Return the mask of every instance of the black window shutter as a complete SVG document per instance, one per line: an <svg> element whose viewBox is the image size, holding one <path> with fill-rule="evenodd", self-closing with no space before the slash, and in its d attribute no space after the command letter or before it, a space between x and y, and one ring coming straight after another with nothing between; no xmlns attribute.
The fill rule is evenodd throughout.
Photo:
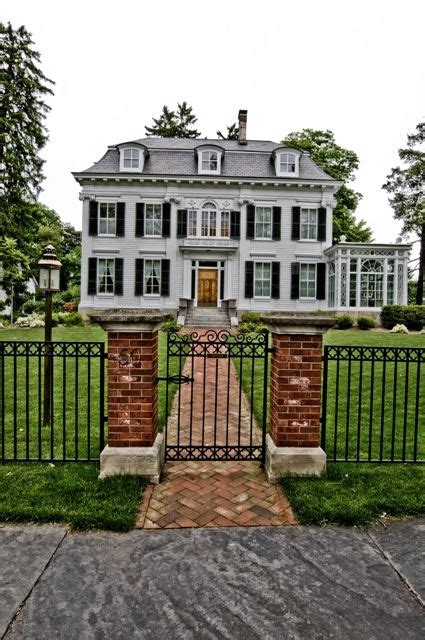
<svg viewBox="0 0 425 640"><path fill-rule="evenodd" d="M249 239L254 239L255 235L255 206L253 205L247 205L247 215L246 238Z"/></svg>
<svg viewBox="0 0 425 640"><path fill-rule="evenodd" d="M162 259L161 262L161 296L170 296L170 259Z"/></svg>
<svg viewBox="0 0 425 640"><path fill-rule="evenodd" d="M245 298L252 298L254 289L254 261L245 261Z"/></svg>
<svg viewBox="0 0 425 640"><path fill-rule="evenodd" d="M295 263L291 263L291 299L299 299L299 287L300 267L299 263L293 262Z"/></svg>
<svg viewBox="0 0 425 640"><path fill-rule="evenodd" d="M143 203L136 203L136 217L135 236L138 237L143 237L144 235L144 216L145 204Z"/></svg>
<svg viewBox="0 0 425 640"><path fill-rule="evenodd" d="M116 235L122 238L125 234L125 203L123 202L118 202L117 205L117 212Z"/></svg>
<svg viewBox="0 0 425 640"><path fill-rule="evenodd" d="M89 235L94 236L98 235L98 203L95 201L90 201L89 206Z"/></svg>
<svg viewBox="0 0 425 640"><path fill-rule="evenodd" d="M320 240L326 240L326 208L319 208L318 211L318 235L317 239Z"/></svg>
<svg viewBox="0 0 425 640"><path fill-rule="evenodd" d="M281 238L281 207L273 207L273 218L272 235L272 239L275 240L280 240Z"/></svg>
<svg viewBox="0 0 425 640"><path fill-rule="evenodd" d="M316 286L316 298L319 300L325 300L326 284L326 263L317 263Z"/></svg>
<svg viewBox="0 0 425 640"><path fill-rule="evenodd" d="M233 239L239 239L240 237L240 211L231 211L230 214L230 237Z"/></svg>
<svg viewBox="0 0 425 640"><path fill-rule="evenodd" d="M291 239L294 240L299 240L300 238L300 207L292 207L292 230Z"/></svg>
<svg viewBox="0 0 425 640"><path fill-rule="evenodd" d="M143 285L144 263L144 259L135 259L135 296L139 296L143 295Z"/></svg>
<svg viewBox="0 0 425 640"><path fill-rule="evenodd" d="M194 299L195 299L195 289L196 273L195 269L192 269L191 278L191 298Z"/></svg>
<svg viewBox="0 0 425 640"><path fill-rule="evenodd" d="M97 291L97 258L92 257L88 259L88 295L96 295Z"/></svg>
<svg viewBox="0 0 425 640"><path fill-rule="evenodd" d="M181 209L177 211L177 237L180 238L187 237L187 210Z"/></svg>
<svg viewBox="0 0 425 640"><path fill-rule="evenodd" d="M115 282L114 293L119 296L123 295L123 258L115 258Z"/></svg>
<svg viewBox="0 0 425 640"><path fill-rule="evenodd" d="M271 297L275 299L280 299L280 262L274 261L276 262L272 262L272 280L271 293Z"/></svg>
<svg viewBox="0 0 425 640"><path fill-rule="evenodd" d="M170 233L171 211L171 204L169 203L163 203L162 208L162 236L165 237L170 237Z"/></svg>

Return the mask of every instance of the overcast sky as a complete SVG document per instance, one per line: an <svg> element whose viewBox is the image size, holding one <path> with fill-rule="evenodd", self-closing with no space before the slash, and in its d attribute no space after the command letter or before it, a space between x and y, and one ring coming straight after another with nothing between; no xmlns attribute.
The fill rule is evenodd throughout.
<svg viewBox="0 0 425 640"><path fill-rule="evenodd" d="M45 0L2 0L2 19L17 27L23 24L32 34L37 49L41 52L43 72L56 83L47 124L51 138L43 153L46 178L41 200L60 214L63 219L81 229L81 204L78 199L79 187L69 172L86 168L102 156L108 145L145 136L144 128L166 103L171 107L186 99L193 107L203 136L215 137L215 132L236 120L239 107L248 109L248 138L280 141L289 132L303 128L332 129L339 144L357 152L361 164L353 187L365 195L357 212L372 227L376 241L394 242L401 226L392 219L392 211L381 187L390 169L398 163L397 151L425 115L424 48L425 3L418 0L320 0L256 0L170 1L92 0L65 2Z"/></svg>

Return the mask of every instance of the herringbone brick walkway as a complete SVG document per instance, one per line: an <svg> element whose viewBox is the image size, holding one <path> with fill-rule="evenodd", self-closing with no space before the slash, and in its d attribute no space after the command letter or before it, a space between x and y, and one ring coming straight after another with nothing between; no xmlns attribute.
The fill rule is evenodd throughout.
<svg viewBox="0 0 425 640"><path fill-rule="evenodd" d="M184 461L166 463L161 484L148 487L145 492L136 528L160 529L164 528L247 526L295 524L295 520L291 509L279 486L272 486L268 484L258 462L243 461L225 462ZM238 377L233 363L229 358L217 360L188 356L182 373L194 379L193 385L182 385L174 399L172 411L168 423L167 444L196 445L261 445L261 433L254 420L247 400L241 391Z"/></svg>

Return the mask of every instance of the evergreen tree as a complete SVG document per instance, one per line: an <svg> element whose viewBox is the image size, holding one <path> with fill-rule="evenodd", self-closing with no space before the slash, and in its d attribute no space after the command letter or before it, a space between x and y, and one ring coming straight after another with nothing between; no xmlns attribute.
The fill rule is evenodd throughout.
<svg viewBox="0 0 425 640"><path fill-rule="evenodd" d="M217 130L216 134L219 139L228 140L238 140L239 136L239 127L238 127L236 122L231 125L227 127L227 134L225 135L219 130Z"/></svg>
<svg viewBox="0 0 425 640"><path fill-rule="evenodd" d="M399 157L405 166L393 168L387 177L387 181L382 187L389 193L389 201L394 211L394 219L402 221L402 234L407 235L414 232L419 238L420 246L418 265L418 278L416 286L416 304L422 304L424 297L425 247L425 203L424 194L425 172L425 151L423 145L425 141L425 122L417 124L416 133L408 135L406 148L399 150Z"/></svg>
<svg viewBox="0 0 425 640"><path fill-rule="evenodd" d="M159 118L153 118L153 126L145 126L145 131L147 136L167 137L178 138L197 138L202 134L193 127L197 121L197 117L192 112L192 108L185 101L180 104L179 102L176 111L170 110L165 104Z"/></svg>
<svg viewBox="0 0 425 640"><path fill-rule="evenodd" d="M333 238L339 240L341 235L345 235L348 241L359 242L372 242L372 232L364 220L357 221L354 214L362 195L349 187L347 183L354 179L355 170L359 167L359 162L357 154L336 144L333 132L329 130L324 131L309 129L304 129L300 131L288 134L282 142L284 145L307 151L315 163L333 178L345 182L335 193L336 206L333 211Z"/></svg>

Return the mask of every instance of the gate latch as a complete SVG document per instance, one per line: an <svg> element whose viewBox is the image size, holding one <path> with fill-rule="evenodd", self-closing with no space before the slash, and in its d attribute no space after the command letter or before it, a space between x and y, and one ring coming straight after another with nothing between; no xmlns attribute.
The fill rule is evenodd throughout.
<svg viewBox="0 0 425 640"><path fill-rule="evenodd" d="M178 385L185 384L189 383L194 381L194 379L188 376L184 375L180 375L176 374L176 375L167 376L163 377L157 377L157 382L161 381L165 381L173 383Z"/></svg>

